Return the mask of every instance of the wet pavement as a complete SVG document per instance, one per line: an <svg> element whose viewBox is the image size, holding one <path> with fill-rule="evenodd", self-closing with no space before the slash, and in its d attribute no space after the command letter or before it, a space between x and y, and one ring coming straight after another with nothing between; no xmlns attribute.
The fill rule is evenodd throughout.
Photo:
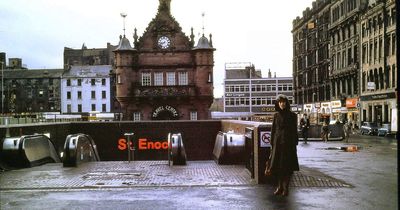
<svg viewBox="0 0 400 210"><path fill-rule="evenodd" d="M77 168L63 168L61 164L52 164L26 169L4 172L0 174L0 209L398 209L397 140L380 137L353 135L350 139L350 143L339 141L328 142L312 141L307 144L299 143L298 148L298 153L301 170L295 174L290 185L291 191L288 197L273 196L274 186L266 185L258 185L251 179L248 171L242 165L218 165L213 161L188 161L188 166L177 166L169 167L166 161L110 162L85 163ZM355 152L347 152L341 149L349 146L357 146L359 150Z"/></svg>

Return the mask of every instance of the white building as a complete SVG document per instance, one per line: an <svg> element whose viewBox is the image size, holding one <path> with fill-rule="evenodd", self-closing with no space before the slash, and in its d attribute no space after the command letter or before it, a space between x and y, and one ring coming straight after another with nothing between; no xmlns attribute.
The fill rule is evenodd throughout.
<svg viewBox="0 0 400 210"><path fill-rule="evenodd" d="M110 78L109 73L112 68L112 65L98 65L90 66L87 65L83 66L73 66L64 72L61 81L61 113L86 113L91 111L110 112Z"/></svg>

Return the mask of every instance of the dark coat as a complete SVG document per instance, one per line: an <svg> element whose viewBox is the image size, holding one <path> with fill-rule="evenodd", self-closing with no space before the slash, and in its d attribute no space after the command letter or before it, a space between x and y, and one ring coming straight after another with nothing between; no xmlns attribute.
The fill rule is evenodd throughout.
<svg viewBox="0 0 400 210"><path fill-rule="evenodd" d="M276 102L275 108L278 112L274 116L271 133L271 142L272 148L270 157L271 159L270 166L272 174L279 175L277 176L291 175L295 171L299 171L299 166L296 147L298 143L297 124L297 115L290 111L290 104L286 98L286 110L281 110Z"/></svg>

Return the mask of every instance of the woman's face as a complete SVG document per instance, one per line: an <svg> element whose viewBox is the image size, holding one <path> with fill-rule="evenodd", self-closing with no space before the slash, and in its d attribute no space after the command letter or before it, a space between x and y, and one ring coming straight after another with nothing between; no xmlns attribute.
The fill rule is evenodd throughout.
<svg viewBox="0 0 400 210"><path fill-rule="evenodd" d="M278 103L280 109L283 110L286 108L286 101L284 100L280 100Z"/></svg>

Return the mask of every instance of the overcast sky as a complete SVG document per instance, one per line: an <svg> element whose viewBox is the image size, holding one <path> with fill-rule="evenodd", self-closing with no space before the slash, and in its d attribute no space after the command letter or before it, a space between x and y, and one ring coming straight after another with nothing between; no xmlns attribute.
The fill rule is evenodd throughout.
<svg viewBox="0 0 400 210"><path fill-rule="evenodd" d="M138 37L142 35L148 24L156 16L159 0L12 0L1 0L0 5L0 52L7 52L7 58L22 58L22 62L30 69L45 68L63 68L63 47L80 48L84 42L88 48L105 48L108 42L117 46L119 39L119 35L123 33L123 21L120 15L121 11L126 13L126 36L133 42L132 34L135 27L138 31ZM268 69L276 73L278 77L292 76L292 21L298 16L302 16L303 10L312 6L312 0L171 0L171 13L179 23L184 33L189 37L191 28L193 26L196 43L202 32L203 21L206 35L213 33L213 45L216 50L214 56L215 61L214 74L214 97L221 97L223 93L222 85L224 77L224 65L228 62L250 62L263 71L263 76L267 76ZM202 16L202 12L206 13L203 20Z"/></svg>

